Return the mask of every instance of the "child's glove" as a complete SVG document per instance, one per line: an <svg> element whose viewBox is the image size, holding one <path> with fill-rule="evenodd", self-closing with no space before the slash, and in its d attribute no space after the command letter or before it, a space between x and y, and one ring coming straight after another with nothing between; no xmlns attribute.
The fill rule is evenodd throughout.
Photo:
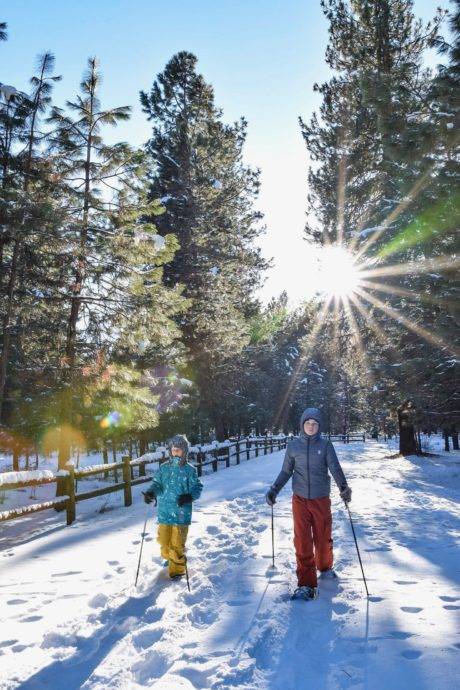
<svg viewBox="0 0 460 690"><path fill-rule="evenodd" d="M157 505L157 501L156 496L153 491L145 491L147 492L142 492L144 497L144 503L149 504L153 502L155 507Z"/></svg>
<svg viewBox="0 0 460 690"><path fill-rule="evenodd" d="M177 500L178 505L181 506L192 503L192 497L190 493L186 493L180 495Z"/></svg>
<svg viewBox="0 0 460 690"><path fill-rule="evenodd" d="M351 488L347 485L343 485L340 491L340 495L342 499L345 503L349 503L351 500L352 492Z"/></svg>

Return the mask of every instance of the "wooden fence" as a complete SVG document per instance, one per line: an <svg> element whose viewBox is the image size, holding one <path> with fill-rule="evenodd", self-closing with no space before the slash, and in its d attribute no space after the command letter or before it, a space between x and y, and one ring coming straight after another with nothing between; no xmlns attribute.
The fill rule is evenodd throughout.
<svg viewBox="0 0 460 690"><path fill-rule="evenodd" d="M121 462L100 465L77 471L73 465L68 465L66 471L55 477L4 484L0 486L1 490L12 490L60 482L65 494L49 501L0 512L0 522L27 516L33 513L52 508L66 511L67 526L72 524L76 517L76 504L80 501L120 491L124 492L124 506L132 505L132 487L152 480L146 473L146 466L156 463L160 464L167 458L164 450L159 458L160 453L149 453L137 459L132 459L128 456L124 456ZM199 446L189 454L189 461L196 467L198 476L202 476L204 468L209 467L216 473L220 464L226 467L240 464L241 460L248 460L252 457L257 457L285 449L290 437L282 436L243 439L213 448L208 446ZM93 476L102 475L106 478L111 472L114 476L114 483L108 486L78 493L78 482ZM348 434L328 437L333 441L341 441L346 443L359 440L365 442L365 434ZM120 471L122 475L122 482L118 481ZM136 468L138 473L135 477Z"/></svg>

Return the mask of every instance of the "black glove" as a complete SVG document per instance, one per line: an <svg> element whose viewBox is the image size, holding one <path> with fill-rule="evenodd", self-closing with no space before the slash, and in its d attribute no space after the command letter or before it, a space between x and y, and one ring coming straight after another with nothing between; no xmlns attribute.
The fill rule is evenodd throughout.
<svg viewBox="0 0 460 690"><path fill-rule="evenodd" d="M266 501L269 506L273 506L276 502L277 492L272 486L267 492L265 496Z"/></svg>
<svg viewBox="0 0 460 690"><path fill-rule="evenodd" d="M180 495L177 500L178 505L181 506L188 504L191 504L193 499L190 493L186 493Z"/></svg>
<svg viewBox="0 0 460 690"><path fill-rule="evenodd" d="M152 491L145 491L147 492L142 492L142 493L144 497L144 503L149 504L153 502L155 507L157 505L157 501L156 496Z"/></svg>
<svg viewBox="0 0 460 690"><path fill-rule="evenodd" d="M347 485L345 485L341 488L340 493L340 495L342 499L345 503L349 503L351 500L352 492L351 488Z"/></svg>

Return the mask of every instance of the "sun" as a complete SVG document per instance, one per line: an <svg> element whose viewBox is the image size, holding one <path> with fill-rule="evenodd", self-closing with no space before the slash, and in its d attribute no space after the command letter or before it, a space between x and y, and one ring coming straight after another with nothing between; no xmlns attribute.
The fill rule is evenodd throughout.
<svg viewBox="0 0 460 690"><path fill-rule="evenodd" d="M318 290L321 294L337 298L346 298L355 292L359 287L361 282L360 267L351 253L343 245L330 245L322 248L318 256Z"/></svg>

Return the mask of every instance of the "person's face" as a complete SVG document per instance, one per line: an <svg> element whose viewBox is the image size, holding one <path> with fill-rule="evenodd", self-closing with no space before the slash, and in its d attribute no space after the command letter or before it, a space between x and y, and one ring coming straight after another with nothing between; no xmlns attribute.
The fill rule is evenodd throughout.
<svg viewBox="0 0 460 690"><path fill-rule="evenodd" d="M319 425L317 421L312 419L307 419L304 423L303 427L306 434L306 435L311 436L315 435L318 431L319 429Z"/></svg>
<svg viewBox="0 0 460 690"><path fill-rule="evenodd" d="M183 449L173 446L171 449L171 454L172 456L181 457L183 456Z"/></svg>

